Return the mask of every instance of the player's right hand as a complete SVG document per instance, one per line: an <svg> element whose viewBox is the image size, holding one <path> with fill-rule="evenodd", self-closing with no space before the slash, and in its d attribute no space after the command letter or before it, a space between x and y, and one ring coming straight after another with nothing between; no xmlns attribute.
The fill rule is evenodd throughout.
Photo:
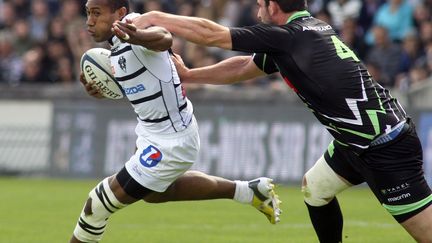
<svg viewBox="0 0 432 243"><path fill-rule="evenodd" d="M80 76L80 81L84 86L88 94L93 97L100 99L104 98L103 94L102 93L98 87L94 85L94 82L92 81L87 82L83 73L81 71Z"/></svg>

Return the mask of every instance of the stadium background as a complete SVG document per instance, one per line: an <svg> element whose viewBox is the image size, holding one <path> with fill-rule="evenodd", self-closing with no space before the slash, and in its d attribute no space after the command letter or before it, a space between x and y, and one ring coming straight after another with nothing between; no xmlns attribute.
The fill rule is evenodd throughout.
<svg viewBox="0 0 432 243"><path fill-rule="evenodd" d="M117 170L127 160L134 148L134 129L135 119L126 101L97 101L87 96L77 80L79 58L85 50L97 46L107 47L106 44L93 43L85 30L84 0L35 0L1 0L0 5L0 132L0 174L97 178L105 176ZM199 120L203 147L197 169L230 178L249 178L264 174L271 176L282 183L297 182L326 147L330 138L327 132L318 124L276 74L262 79L250 80L242 84L227 86L186 85L188 95L195 104L195 113ZM429 181L432 181L432 116L430 112L432 105L432 42L431 1L422 0L403 1L315 0L308 3L312 14L333 24L347 44L351 46L365 61L376 79L391 90L417 122L425 153L425 170ZM256 23L255 1L196 0L192 1L172 0L150 1L130 1L132 11L143 12L156 9L180 14L206 17L229 26L242 26ZM174 50L182 55L186 63L193 68L214 63L231 55L243 54L196 46L175 37ZM384 10L393 4L405 22L395 23L385 18L395 17ZM388 31L387 43L376 32L377 26L385 26ZM399 24L399 32L395 32L395 24Z"/></svg>

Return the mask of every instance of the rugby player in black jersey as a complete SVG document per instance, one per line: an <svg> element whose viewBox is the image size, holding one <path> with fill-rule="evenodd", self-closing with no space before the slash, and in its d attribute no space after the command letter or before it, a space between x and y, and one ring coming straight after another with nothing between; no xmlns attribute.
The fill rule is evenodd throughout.
<svg viewBox="0 0 432 243"><path fill-rule="evenodd" d="M228 28L206 19L168 14L160 12L149 12L132 22L141 27L153 25L161 26L178 36L198 44L239 51L255 53L251 56L236 56L214 65L195 69L187 69L177 57L182 79L187 82L218 84L229 84L272 73L279 72L285 81L334 137L326 152L304 176L302 189L311 220L320 242L342 242L343 217L336 196L341 191L351 186L366 182L384 208L419 242L432 242L432 195L423 173L422 149L413 123L395 98L371 77L364 65L352 50L343 43L330 25L311 16L304 0L257 0L258 8L258 16L263 23L254 26L241 28ZM117 23L119 31L130 35L130 23Z"/></svg>

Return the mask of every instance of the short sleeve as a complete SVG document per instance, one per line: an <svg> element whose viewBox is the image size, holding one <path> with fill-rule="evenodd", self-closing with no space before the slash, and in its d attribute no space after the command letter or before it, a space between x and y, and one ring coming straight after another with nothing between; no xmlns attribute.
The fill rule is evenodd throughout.
<svg viewBox="0 0 432 243"><path fill-rule="evenodd" d="M232 43L232 50L253 53L276 53L284 51L285 46L280 43L289 43L292 38L293 38L292 31L282 26L276 26L264 24L258 24L260 25L249 26L240 28L234 27L230 27L230 32Z"/></svg>
<svg viewBox="0 0 432 243"><path fill-rule="evenodd" d="M279 70L273 61L273 59L269 56L267 54L259 53L255 53L253 56L253 60L255 64L256 64L258 68L267 74L271 74L277 72L279 72Z"/></svg>

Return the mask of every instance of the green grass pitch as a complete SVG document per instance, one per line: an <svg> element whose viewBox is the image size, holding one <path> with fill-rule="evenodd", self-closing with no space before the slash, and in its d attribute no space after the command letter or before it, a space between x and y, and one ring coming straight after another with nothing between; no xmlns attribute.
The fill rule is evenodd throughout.
<svg viewBox="0 0 432 243"><path fill-rule="evenodd" d="M276 189L283 201L282 207L283 211L281 224L273 225L269 224L266 218L250 206L244 205L228 200L220 200L193 202L180 202L160 204L148 204L140 202L126 208L112 216L102 243L263 243L318 242L309 221L299 188L292 186L280 186ZM0 178L0 243L59 243L68 241L88 192L98 181L93 180L67 180ZM380 205L366 187L355 187L344 192L338 197L345 217L344 242L372 243L379 242L400 243L414 242L401 226L396 223Z"/></svg>

